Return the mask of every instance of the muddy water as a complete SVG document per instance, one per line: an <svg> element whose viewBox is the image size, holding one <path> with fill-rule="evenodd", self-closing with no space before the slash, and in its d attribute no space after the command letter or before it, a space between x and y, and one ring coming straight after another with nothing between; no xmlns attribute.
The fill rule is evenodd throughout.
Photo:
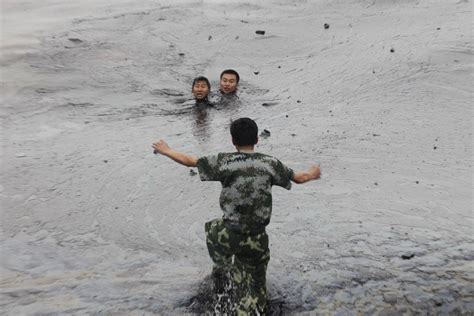
<svg viewBox="0 0 474 316"><path fill-rule="evenodd" d="M472 137L469 76L472 71L472 48L461 26L469 27L469 3L417 4L408 2L339 5L298 2L261 5L206 3L152 6L145 9L112 6L84 13L64 23L64 27L35 34L40 44L21 54L12 46L2 58L5 99L2 106L2 171L1 306L5 315L64 314L182 314L201 311L198 300L212 266L204 242L203 223L219 216L217 183L204 183L191 171L151 152L151 143L161 137L178 150L198 155L233 150L227 130L232 117L251 116L272 135L260 140L258 150L275 155L291 167L299 170L314 162L322 163L323 179L288 191L274 189L274 214L269 228L271 255L267 284L275 313L292 314L468 314L473 312L472 185ZM194 76L207 75L215 86L219 71L232 66L241 72L240 105L200 111L192 106L189 88ZM323 29L321 13L330 24L331 34ZM266 36L255 36L255 29L267 29Z"/></svg>

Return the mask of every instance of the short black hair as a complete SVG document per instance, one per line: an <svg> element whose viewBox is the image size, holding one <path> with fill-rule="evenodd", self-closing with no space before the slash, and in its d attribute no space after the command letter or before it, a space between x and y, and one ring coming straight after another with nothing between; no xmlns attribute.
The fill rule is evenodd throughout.
<svg viewBox="0 0 474 316"><path fill-rule="evenodd" d="M240 118L235 120L231 123L230 130L234 145L241 146L255 145L258 140L258 127L255 121L249 118Z"/></svg>
<svg viewBox="0 0 474 316"><path fill-rule="evenodd" d="M223 75L226 74L232 74L236 76L236 80L238 84L240 79L240 77L236 70L231 69L227 69L223 71L220 76L220 79L222 79Z"/></svg>
<svg viewBox="0 0 474 316"><path fill-rule="evenodd" d="M199 81L204 81L208 87L210 91L211 87L210 82L207 77L201 76L197 76L199 77L194 78L192 86L193 88L195 84Z"/></svg>

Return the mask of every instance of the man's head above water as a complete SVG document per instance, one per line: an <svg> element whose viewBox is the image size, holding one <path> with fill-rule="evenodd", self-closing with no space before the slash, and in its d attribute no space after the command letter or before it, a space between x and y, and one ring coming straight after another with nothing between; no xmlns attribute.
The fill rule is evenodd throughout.
<svg viewBox="0 0 474 316"><path fill-rule="evenodd" d="M222 72L220 76L220 89L221 93L226 94L231 94L236 92L240 78L239 74L234 70L232 69L227 69Z"/></svg>
<svg viewBox="0 0 474 316"><path fill-rule="evenodd" d="M211 87L209 81L206 77L200 76L194 79L192 87L192 92L194 96L197 101L205 100L210 92Z"/></svg>

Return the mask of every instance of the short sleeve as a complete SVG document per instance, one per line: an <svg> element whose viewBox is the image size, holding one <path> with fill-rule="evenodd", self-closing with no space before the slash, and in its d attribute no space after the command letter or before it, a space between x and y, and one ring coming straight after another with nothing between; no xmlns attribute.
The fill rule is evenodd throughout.
<svg viewBox="0 0 474 316"><path fill-rule="evenodd" d="M273 185L276 185L284 188L288 190L292 189L291 188L291 179L292 179L294 175L294 171L290 168L286 166L281 162L277 161L275 168L275 174L273 178Z"/></svg>
<svg viewBox="0 0 474 316"><path fill-rule="evenodd" d="M213 155L209 156L206 156L199 158L197 162L197 166L201 181L220 181L220 176L218 159L218 155Z"/></svg>

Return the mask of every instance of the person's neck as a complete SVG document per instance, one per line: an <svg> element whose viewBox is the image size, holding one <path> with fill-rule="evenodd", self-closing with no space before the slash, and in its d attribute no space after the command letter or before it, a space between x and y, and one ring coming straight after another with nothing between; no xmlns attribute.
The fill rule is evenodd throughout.
<svg viewBox="0 0 474 316"><path fill-rule="evenodd" d="M222 90L220 90L221 95L230 97L236 95L236 89L235 91L229 92L227 93Z"/></svg>
<svg viewBox="0 0 474 316"><path fill-rule="evenodd" d="M250 145L248 146L235 146L238 152L249 153L253 153L255 152L254 147L255 146Z"/></svg>

